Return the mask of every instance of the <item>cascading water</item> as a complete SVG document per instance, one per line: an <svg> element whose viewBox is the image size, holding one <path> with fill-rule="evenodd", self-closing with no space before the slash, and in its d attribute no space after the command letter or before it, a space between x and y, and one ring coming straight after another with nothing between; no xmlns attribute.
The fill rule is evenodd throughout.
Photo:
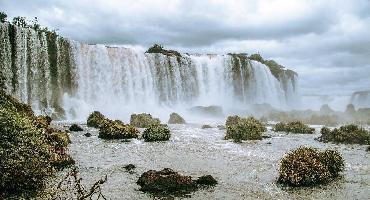
<svg viewBox="0 0 370 200"><path fill-rule="evenodd" d="M21 28L6 23L1 25L1 69L6 77L6 85L8 91L23 101L31 104L35 110L45 114L58 113L57 117L63 114L69 119L75 119L84 120L88 114L94 110L98 110L111 117L127 119L132 112L149 112L161 118L166 119L171 111L183 113L190 107L200 105L206 106L213 105L221 106L226 110L236 108L241 108L245 109L248 105L266 103L281 108L293 105L297 99L296 85L297 75L291 71L283 69L273 72L268 66L239 55L192 55L170 56L157 53L146 53L133 49L121 47L109 47L102 45L90 45L68 40L51 33L38 31L28 28Z"/></svg>

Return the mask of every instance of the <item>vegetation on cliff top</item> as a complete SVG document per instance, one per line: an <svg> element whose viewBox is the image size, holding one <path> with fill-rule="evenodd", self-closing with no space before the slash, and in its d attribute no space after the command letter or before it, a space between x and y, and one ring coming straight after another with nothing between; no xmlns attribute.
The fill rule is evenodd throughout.
<svg viewBox="0 0 370 200"><path fill-rule="evenodd" d="M181 54L178 52L174 50L168 50L164 49L162 45L158 44L155 44L147 50L146 53L158 53L169 56L174 56L181 57Z"/></svg>

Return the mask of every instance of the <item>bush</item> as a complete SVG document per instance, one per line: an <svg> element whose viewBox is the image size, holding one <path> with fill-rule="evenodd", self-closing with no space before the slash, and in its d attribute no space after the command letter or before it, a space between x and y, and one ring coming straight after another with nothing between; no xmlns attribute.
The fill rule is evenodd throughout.
<svg viewBox="0 0 370 200"><path fill-rule="evenodd" d="M104 139L124 139L137 138L138 136L139 131L134 127L130 125L126 125L120 121L118 120L114 121L107 119L105 119L103 123L100 126L99 132L99 136L97 137Z"/></svg>
<svg viewBox="0 0 370 200"><path fill-rule="evenodd" d="M283 132L294 133L304 133L313 134L315 130L314 128L311 128L307 125L306 125L299 121L292 121L294 122L285 123L281 122L276 124L274 128L274 131L280 132L279 131Z"/></svg>
<svg viewBox="0 0 370 200"><path fill-rule="evenodd" d="M170 131L166 125L158 124L153 124L146 129L145 129L142 135L143 139L148 142L157 141L164 141L169 140L171 136Z"/></svg>
<svg viewBox="0 0 370 200"><path fill-rule="evenodd" d="M67 133L49 127L50 121L48 117L35 117L31 108L27 105L19 102L11 96L7 95L2 91L0 91L0 156L1 160L0 165L0 198L10 195L29 195L34 191L44 187L44 179L51 174L58 168L74 162L70 156L66 152L66 147L70 141Z"/></svg>
<svg viewBox="0 0 370 200"><path fill-rule="evenodd" d="M293 186L309 186L313 185L327 182L338 176L340 172L344 170L344 161L341 155L337 151L333 150L326 150L322 152L317 149L308 147L300 147L292 151L285 155L281 161L280 166L278 182L280 183L287 184Z"/></svg>
<svg viewBox="0 0 370 200"><path fill-rule="evenodd" d="M157 118L153 118L150 114L144 113L140 113L142 114L132 114L130 120L130 124L133 126L141 128L148 128L150 125L155 124L160 124L160 120Z"/></svg>
<svg viewBox="0 0 370 200"><path fill-rule="evenodd" d="M332 130L326 127L324 127L320 130L321 135L318 139L323 142L345 143L346 144L364 144L362 145L370 144L370 132L364 129L364 128L354 124L350 124L348 125L342 126L339 128L335 128Z"/></svg>
<svg viewBox="0 0 370 200"><path fill-rule="evenodd" d="M90 114L87 120L87 126L90 127L98 128L103 124L105 120L105 116L99 112L98 111L94 111L94 112Z"/></svg>
<svg viewBox="0 0 370 200"><path fill-rule="evenodd" d="M171 113L170 116L168 123L171 124L183 124L187 123L185 121L179 114L175 113Z"/></svg>
<svg viewBox="0 0 370 200"><path fill-rule="evenodd" d="M227 119L226 123L226 127L227 131L226 134L225 139L233 139L237 142L238 142L242 140L258 140L262 139L262 133L266 131L266 128L263 123L256 119L252 117L244 118L242 118L238 116L229 116Z"/></svg>

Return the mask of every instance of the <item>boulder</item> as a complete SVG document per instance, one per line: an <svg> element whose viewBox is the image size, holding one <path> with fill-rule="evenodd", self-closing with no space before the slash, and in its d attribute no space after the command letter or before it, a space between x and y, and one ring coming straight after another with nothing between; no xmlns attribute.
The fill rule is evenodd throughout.
<svg viewBox="0 0 370 200"><path fill-rule="evenodd" d="M155 124L160 124L160 120L157 118L153 118L150 114L144 113L140 113L142 114L132 114L130 118L130 125L140 128L148 128L150 125Z"/></svg>
<svg viewBox="0 0 370 200"><path fill-rule="evenodd" d="M335 150L331 150L319 151L318 149L307 147L300 147L292 151L285 155L280 162L280 166L278 182L284 184L295 186L309 186L328 182L339 175L339 174L344 168L344 161L340 153Z"/></svg>
<svg viewBox="0 0 370 200"><path fill-rule="evenodd" d="M91 137L91 133L88 132L83 135L86 137Z"/></svg>
<svg viewBox="0 0 370 200"><path fill-rule="evenodd" d="M201 128L204 129L208 129L213 127L207 124L204 125L203 124Z"/></svg>
<svg viewBox="0 0 370 200"><path fill-rule="evenodd" d="M69 128L69 132L70 131L76 132L83 131L83 130L80 126L76 124L72 124Z"/></svg>
<svg viewBox="0 0 370 200"><path fill-rule="evenodd" d="M175 113L171 113L170 116L170 117L168 121L169 124L183 124L187 123L185 121L179 114Z"/></svg>
<svg viewBox="0 0 370 200"><path fill-rule="evenodd" d="M139 133L139 131L134 127L130 125L126 125L120 121L118 120L114 121L107 119L105 119L103 124L100 125L99 134L98 138L107 139L124 139L137 138Z"/></svg>
<svg viewBox="0 0 370 200"><path fill-rule="evenodd" d="M124 168L125 170L130 171L136 168L137 167L133 164L127 164L129 165L125 165Z"/></svg>
<svg viewBox="0 0 370 200"><path fill-rule="evenodd" d="M210 116L223 116L223 111L222 107L218 106L197 106L190 108L190 110L193 113L201 115Z"/></svg>
<svg viewBox="0 0 370 200"><path fill-rule="evenodd" d="M90 127L98 128L104 123L105 119L106 119L104 115L97 111L94 111L94 112L90 114L87 120L87 126Z"/></svg>
<svg viewBox="0 0 370 200"><path fill-rule="evenodd" d="M171 136L170 131L167 126L168 125L156 124L152 124L146 129L144 131L142 135L143 139L147 142L160 141L164 141L169 140Z"/></svg>
<svg viewBox="0 0 370 200"><path fill-rule="evenodd" d="M218 183L216 179L210 175L204 175L206 176L202 176L198 178L195 182L199 185L208 185L212 186L217 184Z"/></svg>

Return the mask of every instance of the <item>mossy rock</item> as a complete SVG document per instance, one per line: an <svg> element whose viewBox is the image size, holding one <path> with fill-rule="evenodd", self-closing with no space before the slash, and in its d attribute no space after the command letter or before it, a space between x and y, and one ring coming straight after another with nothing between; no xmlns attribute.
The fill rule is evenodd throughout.
<svg viewBox="0 0 370 200"><path fill-rule="evenodd" d="M315 130L314 128L311 128L307 125L299 121L294 121L292 122L285 123L281 122L276 124L274 128L274 131L281 132L296 133L309 134L313 134Z"/></svg>
<svg viewBox="0 0 370 200"><path fill-rule="evenodd" d="M167 50L163 48L164 47L158 44L155 44L147 50L146 53L158 53L168 56L172 56L181 57L181 54L178 52L174 50Z"/></svg>
<svg viewBox="0 0 370 200"><path fill-rule="evenodd" d="M146 142L161 141L165 141L169 140L171 136L169 128L168 129L167 125L157 124L153 124L143 131L142 137Z"/></svg>
<svg viewBox="0 0 370 200"><path fill-rule="evenodd" d="M175 113L171 113L170 116L169 120L168 121L169 124L184 124L186 123L184 119L185 118L182 118L179 114Z"/></svg>
<svg viewBox="0 0 370 200"><path fill-rule="evenodd" d="M282 159L280 163L279 175L278 182L284 184L292 186L310 186L328 182L337 177L338 177L339 173L343 171L344 167L344 162L343 158L339 152L335 150L331 150L319 151L318 149L307 147L300 147L292 151L285 155Z"/></svg>
<svg viewBox="0 0 370 200"><path fill-rule="evenodd" d="M139 131L134 127L130 125L126 125L120 121L118 120L114 121L107 119L105 119L103 123L100 125L99 132L99 136L97 137L104 139L124 139L137 138L139 133Z"/></svg>
<svg viewBox="0 0 370 200"><path fill-rule="evenodd" d="M243 140L261 140L262 138L262 133L266 131L267 130L264 124L260 121L252 117L244 118L242 118L238 116L229 116L226 121L226 134L225 139L234 139L234 141L239 142Z"/></svg>
<svg viewBox="0 0 370 200"><path fill-rule="evenodd" d="M83 131L83 127L82 129L78 124L73 124L69 127L69 131L78 132Z"/></svg>
<svg viewBox="0 0 370 200"><path fill-rule="evenodd" d="M337 143L352 144L356 144L369 145L370 143L370 132L363 128L355 124L348 124L350 125L345 125L338 128L334 128L333 131L326 127L324 127L320 130L321 135L318 139L323 142L332 142Z"/></svg>
<svg viewBox="0 0 370 200"><path fill-rule="evenodd" d="M70 141L67 133L49 127L51 120L47 117L36 117L29 106L18 101L4 92L0 91L0 156L1 160L0 165L0 196L3 198L13 195L28 195L44 187L44 180L55 172L57 169L73 162L71 158L66 152L66 147Z"/></svg>
<svg viewBox="0 0 370 200"><path fill-rule="evenodd" d="M87 121L87 126L90 127L98 128L103 125L103 124L105 120L106 119L104 115L97 111L95 111L89 115Z"/></svg>
<svg viewBox="0 0 370 200"><path fill-rule="evenodd" d="M160 120L157 118L153 118L150 114L144 113L140 113L142 114L132 114L130 118L130 125L140 128L148 128L150 125L155 124L160 124Z"/></svg>

